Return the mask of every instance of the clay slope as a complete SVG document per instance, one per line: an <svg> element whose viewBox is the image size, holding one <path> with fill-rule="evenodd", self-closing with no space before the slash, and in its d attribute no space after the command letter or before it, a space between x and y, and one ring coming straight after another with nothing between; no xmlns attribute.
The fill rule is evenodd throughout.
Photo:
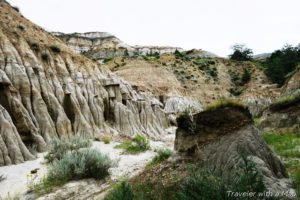
<svg viewBox="0 0 300 200"><path fill-rule="evenodd" d="M74 53L60 40L30 22L4 1L0 1L0 134L0 166L14 163L18 163L34 158L26 147L35 145L40 150L44 150L47 143L51 138L77 134L78 135L91 136L102 133L114 133L130 136L137 133L143 133L155 138L164 133L164 129L167 125L166 117L160 106L159 102L151 97L137 93L129 84L113 74L106 68L88 59Z"/></svg>
<svg viewBox="0 0 300 200"><path fill-rule="evenodd" d="M233 171L239 168L244 156L252 160L256 165L257 170L263 175L267 188L271 191L275 192L284 191L288 191L289 187L286 178L288 177L287 172L284 166L277 156L270 149L262 138L260 132L253 124L249 111L245 108L238 106L225 106L227 105L209 111L205 111L194 115L192 119L188 117L183 120L187 123L180 123L181 117L178 122L178 128L176 132L175 149L185 154L194 158L198 158L202 166L212 170L216 174L221 174L225 177L229 177L234 175Z"/></svg>

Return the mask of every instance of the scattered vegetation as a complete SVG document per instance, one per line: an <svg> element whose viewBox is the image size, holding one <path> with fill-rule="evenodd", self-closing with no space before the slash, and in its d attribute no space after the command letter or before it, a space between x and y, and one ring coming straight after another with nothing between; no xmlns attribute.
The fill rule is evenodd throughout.
<svg viewBox="0 0 300 200"><path fill-rule="evenodd" d="M115 185L112 190L114 192L111 192L106 196L104 200L133 200L134 198L134 196L132 188L130 184L126 181L121 181L121 182Z"/></svg>
<svg viewBox="0 0 300 200"><path fill-rule="evenodd" d="M229 91L232 95L236 96L240 95L243 91L243 86L251 80L251 72L246 68L244 68L242 76L237 72L230 70L228 72L230 76L231 80L232 84L233 82L233 87L229 89Z"/></svg>
<svg viewBox="0 0 300 200"><path fill-rule="evenodd" d="M79 136L74 136L70 137L65 137L58 139L53 139L50 144L48 148L48 153L45 157L46 160L51 163L56 160L61 160L68 152L77 151L82 148L86 148L91 146L91 142L89 139Z"/></svg>
<svg viewBox="0 0 300 200"><path fill-rule="evenodd" d="M211 77L216 81L217 81L218 77L218 73L217 68L213 66L213 67L210 66L215 65L215 61L211 59L207 58L196 58L194 59L193 59L192 63L196 65L197 67L198 65L198 69L205 72L205 73Z"/></svg>
<svg viewBox="0 0 300 200"><path fill-rule="evenodd" d="M147 179L140 182L122 182L115 187L107 196L105 200L125 199L130 200L193 200L197 199L202 200L223 200L236 199L245 200L251 199L251 197L238 198L229 196L227 191L242 192L256 192L256 196L260 193L265 192L266 188L263 182L262 175L257 171L253 162L245 158L241 164L240 169L233 173L236 175L228 180L222 176L216 176L209 169L190 168L186 177L178 183L177 182L172 185L164 187L156 187L155 183L151 183L151 181ZM258 199L259 197L254 198Z"/></svg>
<svg viewBox="0 0 300 200"><path fill-rule="evenodd" d="M146 60L159 59L160 57L160 53L158 52L153 52L151 49L149 53L148 51L145 56L144 54L143 58Z"/></svg>
<svg viewBox="0 0 300 200"><path fill-rule="evenodd" d="M246 106L237 100L229 99L221 99L219 100L218 100L214 102L206 107L205 111L212 111L220 108L227 107L234 107L242 109L247 109L247 106Z"/></svg>
<svg viewBox="0 0 300 200"><path fill-rule="evenodd" d="M115 146L115 148L117 148L125 150L125 153L134 154L135 154L146 151L147 150L150 148L150 144L148 139L145 136L138 134L131 140L127 140L120 144Z"/></svg>
<svg viewBox="0 0 300 200"><path fill-rule="evenodd" d="M294 188L295 188L298 197L300 197L300 136L296 134L287 132L279 134L280 133L264 132L263 136L265 140L272 149L280 156L288 170L292 179Z"/></svg>
<svg viewBox="0 0 300 200"><path fill-rule="evenodd" d="M185 199L189 200L196 199L204 199L202 200L211 199L221 200L226 199L236 199L236 197L230 197L226 191L245 192L256 192L256 195L265 191L266 189L265 185L264 185L262 176L256 169L255 165L252 161L248 159L243 157L243 162L240 167L241 170L236 171L235 174L236 178L231 178L228 182L224 177L220 176L219 177L214 175L209 171L205 170L190 171L190 173L188 177L183 184L180 192L179 193L179 199ZM243 199L253 199L253 197L244 197Z"/></svg>
<svg viewBox="0 0 300 200"><path fill-rule="evenodd" d="M300 102L300 90L296 90L293 94L285 96L284 96L280 98L270 105L270 109L275 111L283 109L296 104Z"/></svg>
<svg viewBox="0 0 300 200"><path fill-rule="evenodd" d="M232 47L233 51L233 54L229 55L229 57L231 60L242 61L247 61L252 60L253 52L252 50L248 48L244 45L240 44L237 44Z"/></svg>
<svg viewBox="0 0 300 200"><path fill-rule="evenodd" d="M276 50L276 51L272 53L270 57L266 59L265 63L264 63L266 68L265 72L266 74L273 83L277 83L281 87L284 83L289 74L295 70L297 66L300 61L300 45L295 47L294 47L290 45L286 45L280 50Z"/></svg>
<svg viewBox="0 0 300 200"><path fill-rule="evenodd" d="M102 154L94 149L82 149L79 151L73 151L66 154L59 160L55 160L50 166L47 173L46 177L39 183L33 186L33 191L38 194L47 193L53 190L55 186L60 186L71 180L76 180L88 178L101 179L106 178L109 174L108 169L114 165L114 162L107 156Z"/></svg>
<svg viewBox="0 0 300 200"><path fill-rule="evenodd" d="M152 160L150 164L151 165L155 165L167 159L172 155L172 151L169 149L161 149L159 150L158 150L157 154Z"/></svg>
<svg viewBox="0 0 300 200"><path fill-rule="evenodd" d="M60 53L61 51L61 50L58 46L54 45L51 45L50 48L54 53Z"/></svg>
<svg viewBox="0 0 300 200"><path fill-rule="evenodd" d="M251 80L251 75L250 71L246 68L244 68L243 73L241 79L241 85L245 85L247 83Z"/></svg>
<svg viewBox="0 0 300 200"><path fill-rule="evenodd" d="M174 55L176 59L180 59L185 58L185 55L176 49L174 53Z"/></svg>

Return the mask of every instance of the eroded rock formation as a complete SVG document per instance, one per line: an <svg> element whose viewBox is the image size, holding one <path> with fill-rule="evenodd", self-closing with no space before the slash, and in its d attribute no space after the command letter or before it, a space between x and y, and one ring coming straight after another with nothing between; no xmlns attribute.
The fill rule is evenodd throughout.
<svg viewBox="0 0 300 200"><path fill-rule="evenodd" d="M141 133L157 139L167 126L167 120L160 104L155 104L151 97L137 93L130 85L113 74L109 70L90 60L74 53L61 41L24 18L5 1L0 1L0 8L0 118L0 165L19 163L25 160L33 159L25 145L36 145L40 151L44 150L47 143L51 138L77 134L88 136L92 136L101 132L111 132L130 136L137 133Z"/></svg>
<svg viewBox="0 0 300 200"><path fill-rule="evenodd" d="M276 102L269 107L269 108L264 111L261 117L259 126L264 129L270 131L284 131L282 132L289 131L295 131L295 132L299 131L300 127L300 99L299 95L300 93L298 91L298 96L296 100L289 103L287 101L286 105L282 104L280 108L280 106L276 106Z"/></svg>
<svg viewBox="0 0 300 200"><path fill-rule="evenodd" d="M53 32L52 34L60 38L77 53L83 53L87 55L92 58L99 60L107 58L120 57L124 56L145 55L156 52L160 54L169 53L173 53L177 50L182 52L185 50L179 47L161 46L131 46L123 42L112 34L104 32L96 32L80 33L76 33L66 34L58 32ZM203 50L195 50L190 51L190 56L211 57L218 57L214 54Z"/></svg>
<svg viewBox="0 0 300 200"><path fill-rule="evenodd" d="M234 176L233 170L239 168L241 162L244 155L255 163L258 170L263 176L267 188L272 191L287 191L289 188L287 181L288 174L284 166L277 156L273 153L262 138L259 131L253 124L250 113L247 109L240 107L229 107L225 106L211 111L205 111L192 116L192 118L186 116L186 123L180 123L180 119L178 122L178 128L176 133L175 148L178 151L198 159L202 166L210 169L217 174L222 174L226 177Z"/></svg>

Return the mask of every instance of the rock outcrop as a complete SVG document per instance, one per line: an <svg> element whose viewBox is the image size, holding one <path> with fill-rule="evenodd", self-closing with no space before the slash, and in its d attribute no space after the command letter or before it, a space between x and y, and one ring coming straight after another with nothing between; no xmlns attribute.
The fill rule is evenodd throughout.
<svg viewBox="0 0 300 200"><path fill-rule="evenodd" d="M271 131L275 130L280 132L281 130L282 132L289 131L293 131L298 132L300 129L300 91L298 90L292 94L283 96L275 102L268 107L263 113L260 120L260 127L266 130Z"/></svg>
<svg viewBox="0 0 300 200"><path fill-rule="evenodd" d="M256 165L257 170L263 175L264 181L267 187L271 191L287 191L289 188L287 181L288 175L284 166L277 156L270 150L265 142L262 138L259 131L253 124L249 111L242 107L225 106L216 109L199 113L189 117L178 119L178 128L176 133L175 148L178 151L194 158L198 158L202 166L211 169L214 173L219 174L223 173L226 178L234 175L233 170L238 168L242 160L242 155L252 160Z"/></svg>
<svg viewBox="0 0 300 200"><path fill-rule="evenodd" d="M195 113L195 112L199 112L203 110L203 109L202 105L198 102L192 99L186 97L178 96L172 96L167 98L165 104L164 109L166 113L171 113L169 114L175 113L179 113L184 111L188 109L189 110Z"/></svg>
<svg viewBox="0 0 300 200"><path fill-rule="evenodd" d="M167 125L167 119L160 104L153 103L153 99L134 90L129 84L110 72L109 70L95 62L74 53L60 40L24 18L5 1L0 1L0 113L0 165L19 163L33 158L26 146L37 146L38 150L42 151L51 138L77 134L87 136L92 136L101 132L110 132L130 136L139 133L145 134L157 139L163 133Z"/></svg>
<svg viewBox="0 0 300 200"><path fill-rule="evenodd" d="M300 89L300 69L298 69L300 68L296 69L294 73L292 73L282 88L282 95L290 95L294 93L295 92Z"/></svg>
<svg viewBox="0 0 300 200"><path fill-rule="evenodd" d="M58 37L66 43L72 49L76 52L85 54L92 58L97 60L101 60L107 58L120 57L124 56L145 55L152 53L156 53L162 54L169 53L173 53L177 50L181 52L186 51L180 47L160 46L131 46L123 42L112 34L104 32L96 32L80 33L76 33L66 34L58 32L53 32L52 34ZM218 57L214 54L203 50L198 50L194 49L193 51L189 51L191 56L206 57Z"/></svg>

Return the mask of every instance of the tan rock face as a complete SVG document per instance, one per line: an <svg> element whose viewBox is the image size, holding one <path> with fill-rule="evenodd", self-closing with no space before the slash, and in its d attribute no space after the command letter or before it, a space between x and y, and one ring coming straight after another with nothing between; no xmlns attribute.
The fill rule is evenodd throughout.
<svg viewBox="0 0 300 200"><path fill-rule="evenodd" d="M36 145L40 151L44 150L47 142L52 138L75 134L90 136L102 132L111 132L129 136L139 133L147 134L155 139L164 133L164 128L168 126L166 117L159 104L154 104L150 97L137 93L130 85L113 74L105 68L90 60L75 54L59 40L25 19L5 2L1 0L0 5L0 122L0 166L14 163L18 163L34 158L27 149L25 145Z"/></svg>
<svg viewBox="0 0 300 200"><path fill-rule="evenodd" d="M259 131L253 124L249 111L239 108L229 107L225 107L210 111L205 111L193 116L193 120L188 121L188 117L185 124L191 124L192 129L188 128L182 123L178 123L178 128L176 132L175 148L176 150L194 158L194 160L199 159L199 162L202 166L212 170L215 174L222 174L226 177L234 176L233 170L239 168L242 161L242 155L252 160L256 165L257 170L262 174L266 185L269 190L275 192L282 191L286 191L289 189L289 185L285 183L287 176L288 178L287 172L283 164L267 145L264 140L263 140Z"/></svg>

